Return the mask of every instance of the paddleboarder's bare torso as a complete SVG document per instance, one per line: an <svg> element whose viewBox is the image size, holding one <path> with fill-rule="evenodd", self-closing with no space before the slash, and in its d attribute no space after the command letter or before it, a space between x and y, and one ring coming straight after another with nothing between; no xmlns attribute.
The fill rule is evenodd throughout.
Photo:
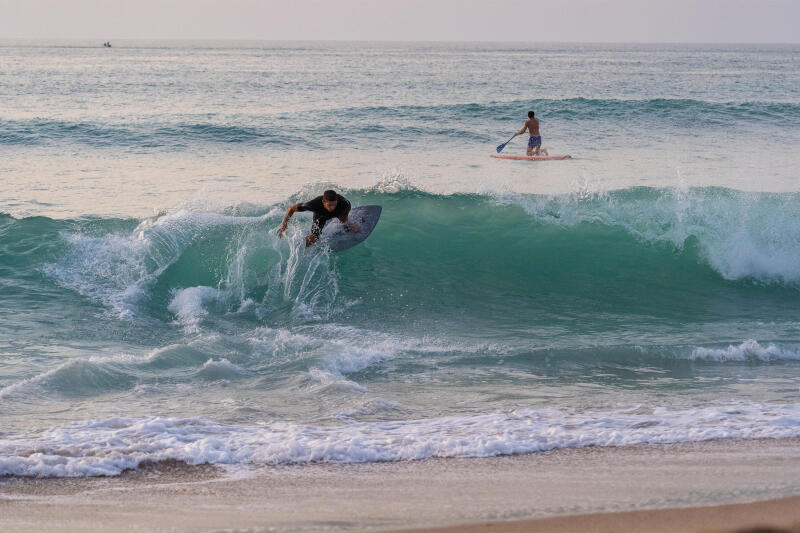
<svg viewBox="0 0 800 533"><path fill-rule="evenodd" d="M530 131L530 136L540 136L539 127L539 121L534 118L529 118L525 123L523 129L517 134L519 135L523 134L526 130L526 129Z"/></svg>
<svg viewBox="0 0 800 533"><path fill-rule="evenodd" d="M523 127L516 135L523 135L527 129L530 135L526 151L527 156L531 156L548 155L548 150L541 148L541 137L539 129L539 121L534 116L534 112L532 111L528 113L529 119L525 122Z"/></svg>

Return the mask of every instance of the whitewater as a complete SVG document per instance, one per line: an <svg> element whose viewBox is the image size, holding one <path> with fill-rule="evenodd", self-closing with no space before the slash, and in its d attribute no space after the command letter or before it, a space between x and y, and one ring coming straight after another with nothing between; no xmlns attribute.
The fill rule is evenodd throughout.
<svg viewBox="0 0 800 533"><path fill-rule="evenodd" d="M800 86L800 48L789 46L392 44L388 43L194 43L121 41L110 51L81 42L0 41L0 367L0 476L71 477L116 475L146 463L173 460L239 471L280 464L359 463L523 454L570 448L745 439L800 437ZM283 240L275 234L286 207L334 187L356 205L381 204L382 218L367 242L340 254L302 243L310 220L298 213ZM530 108L541 118L545 146L574 160L542 163L492 161L488 154L520 126ZM523 72L536 72L532 90L517 82ZM525 150L520 140L505 151Z"/></svg>

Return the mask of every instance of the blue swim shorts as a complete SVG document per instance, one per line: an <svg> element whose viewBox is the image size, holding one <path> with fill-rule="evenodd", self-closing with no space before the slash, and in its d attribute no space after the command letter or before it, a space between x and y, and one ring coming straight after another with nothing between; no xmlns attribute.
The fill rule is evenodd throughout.
<svg viewBox="0 0 800 533"><path fill-rule="evenodd" d="M530 136L528 144L528 147L533 148L537 147L541 147L541 136Z"/></svg>

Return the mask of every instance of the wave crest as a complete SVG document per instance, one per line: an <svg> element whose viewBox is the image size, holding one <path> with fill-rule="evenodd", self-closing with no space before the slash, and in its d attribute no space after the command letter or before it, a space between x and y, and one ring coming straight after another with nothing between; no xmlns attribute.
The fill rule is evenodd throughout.
<svg viewBox="0 0 800 533"><path fill-rule="evenodd" d="M780 347L772 343L764 346L751 338L738 345L730 345L724 348L716 348L698 347L693 350L690 357L692 359L703 359L717 361L765 361L800 360L800 351Z"/></svg>

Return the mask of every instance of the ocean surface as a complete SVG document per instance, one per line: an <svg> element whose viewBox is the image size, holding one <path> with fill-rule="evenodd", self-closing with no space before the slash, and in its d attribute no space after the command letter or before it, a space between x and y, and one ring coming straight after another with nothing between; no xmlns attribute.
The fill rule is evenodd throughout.
<svg viewBox="0 0 800 533"><path fill-rule="evenodd" d="M101 41L0 41L0 476L113 476L145 462L167 460L216 464L234 471L284 463L389 461L516 454L573 447L800 436L800 45L671 45L185 42L114 41L106 50ZM367 242L343 253L302 246L310 218L298 213L283 240L274 233L288 204L318 195L329 186L339 190L356 205L381 204L384 215ZM556 162L498 161L488 156L522 126L529 108L540 118L544 147L575 159ZM525 141L516 138L504 153L523 154Z"/></svg>

